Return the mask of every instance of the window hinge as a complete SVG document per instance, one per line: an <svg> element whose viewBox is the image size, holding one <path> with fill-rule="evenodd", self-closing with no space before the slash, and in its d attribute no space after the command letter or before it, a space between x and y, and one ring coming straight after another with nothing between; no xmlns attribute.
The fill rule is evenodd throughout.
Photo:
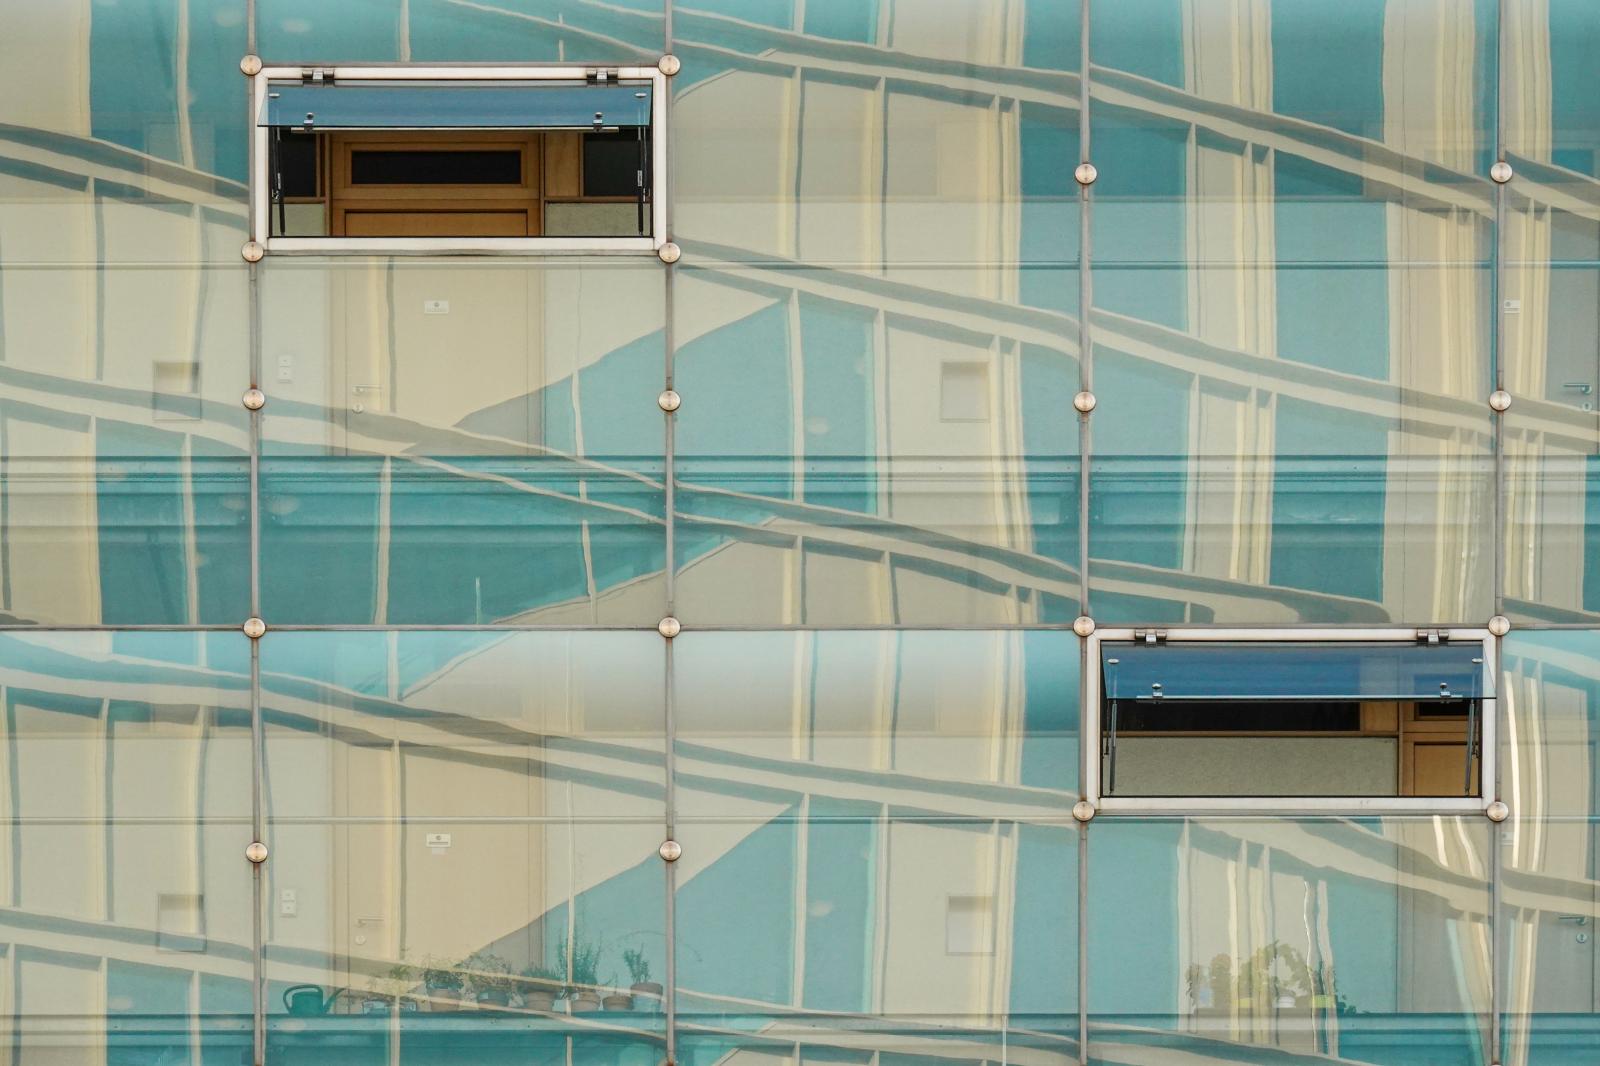
<svg viewBox="0 0 1600 1066"><path fill-rule="evenodd" d="M1141 642L1148 644L1164 643L1167 639L1167 631L1152 629L1150 630L1135 630L1135 639Z"/></svg>
<svg viewBox="0 0 1600 1066"><path fill-rule="evenodd" d="M1417 629L1416 634L1417 642L1433 645L1448 641L1448 635L1437 629Z"/></svg>
<svg viewBox="0 0 1600 1066"><path fill-rule="evenodd" d="M301 69L301 76L303 84L317 85L332 84L335 79L333 69L322 67L309 67Z"/></svg>
<svg viewBox="0 0 1600 1066"><path fill-rule="evenodd" d="M619 68L589 68L586 72L586 81L591 84L604 84L616 82L619 76Z"/></svg>

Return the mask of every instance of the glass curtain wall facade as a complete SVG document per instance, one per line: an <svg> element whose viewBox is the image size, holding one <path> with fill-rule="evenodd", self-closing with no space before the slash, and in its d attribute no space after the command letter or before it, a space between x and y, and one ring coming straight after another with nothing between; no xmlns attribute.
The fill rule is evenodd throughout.
<svg viewBox="0 0 1600 1066"><path fill-rule="evenodd" d="M930 1066L1330 1062L1448 1066L1590 1064L1600 1036L1600 262L1600 7L1586 0L490 0L486 0L10 0L0 6L0 1033L11 1064L545 1063L549 1066ZM683 257L277 257L246 263L250 53L270 62L683 64L671 81L668 228ZM1082 614L1105 626L1476 626L1511 619L1497 646L1500 825L1480 816L1072 816L1081 793Z"/></svg>

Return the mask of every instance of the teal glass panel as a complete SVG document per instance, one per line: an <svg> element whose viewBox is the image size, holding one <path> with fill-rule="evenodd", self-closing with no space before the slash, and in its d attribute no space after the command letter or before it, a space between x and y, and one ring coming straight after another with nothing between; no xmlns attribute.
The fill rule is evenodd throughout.
<svg viewBox="0 0 1600 1066"><path fill-rule="evenodd" d="M1077 604L1077 424L1070 400L1078 388L1077 367L1059 317L984 304L955 304L879 284L843 287L829 271L684 268L676 283L675 387L687 398L675 421L677 613L687 624L835 624L1071 621ZM1069 272L1059 271L1056 284L1069 285Z"/></svg>
<svg viewBox="0 0 1600 1066"><path fill-rule="evenodd" d="M1506 614L1525 621L1593 624L1600 616L1600 416L1600 214L1593 206L1600 193L1595 156L1600 147L1600 74L1584 58L1600 35L1600 8L1567 0L1542 5L1519 3L1508 6L1507 31L1522 43L1524 74L1507 86L1506 142L1514 177L1507 187L1503 297L1505 387L1516 399L1506 418Z"/></svg>
<svg viewBox="0 0 1600 1066"><path fill-rule="evenodd" d="M1590 630L1514 632L1503 641L1503 678L1509 714L1501 746L1502 796L1512 810L1502 829L1501 937L1506 949L1503 965L1503 1062L1520 1066L1566 1066L1584 1061L1600 1038L1600 978L1595 941L1600 919L1600 898L1596 892L1600 860L1600 632Z"/></svg>
<svg viewBox="0 0 1600 1066"><path fill-rule="evenodd" d="M11 624L185 625L239 622L249 611L249 419L238 398L249 385L245 272L242 267L53 267L23 259L0 267L0 446L7 460L0 472L0 611Z"/></svg>
<svg viewBox="0 0 1600 1066"><path fill-rule="evenodd" d="M0 257L7 269L33 264L189 264L218 261L242 270L237 249L244 239L248 143L244 85L237 64L246 47L245 6L237 0L129 0L116 4L11 4L0 41L0 231L6 235ZM6 299L7 318L16 305Z"/></svg>
<svg viewBox="0 0 1600 1066"><path fill-rule="evenodd" d="M764 3L695 0L673 6L674 48L685 64L672 82L673 230L691 257L711 252L735 262L802 263L883 276L929 293L1061 309L1061 298L1030 274L1077 263L1078 192L1063 154L1075 153L1078 107L1077 2L1033 4L1009 13L984 0L890 0L816 4Z"/></svg>
<svg viewBox="0 0 1600 1066"><path fill-rule="evenodd" d="M267 842L272 854L263 893L268 1053L273 1062L400 1061L656 1063L664 1045L665 880L658 852L664 823L664 644L654 632L365 632L271 632L261 644Z"/></svg>
<svg viewBox="0 0 1600 1066"><path fill-rule="evenodd" d="M1067 818L1078 795L1078 639L1069 632L897 631L791 631L700 633L688 630L674 642L677 810L685 817L777 817L783 810L857 805L917 812L921 817L1029 819Z"/></svg>
<svg viewBox="0 0 1600 1066"><path fill-rule="evenodd" d="M263 415L262 518L263 613L278 623L473 624L514 620L653 623L666 612L661 577L665 552L662 474L663 416L655 401L664 381L660 265L566 261L297 260L273 260L262 276L263 360L271 400Z"/></svg>
<svg viewBox="0 0 1600 1066"><path fill-rule="evenodd" d="M1091 1062L1164 1061L1171 1056L1210 1063L1355 1061L1384 1065L1489 1063L1490 991L1489 865L1494 826L1477 815L1469 818L1399 818L1345 820L1225 819L1096 820L1089 836L1088 953Z"/></svg>
<svg viewBox="0 0 1600 1066"><path fill-rule="evenodd" d="M442 63L473 62L654 63L664 50L664 0L618 0L604 4L588 0L506 0L497 3L465 4L449 0L343 0L335 5L309 0L257 0L257 28L261 53L267 60L288 63L316 62L403 61Z"/></svg>
<svg viewBox="0 0 1600 1066"><path fill-rule="evenodd" d="M750 819L694 820L678 827L686 858L696 856L693 876L680 875L676 891L678 1053L681 1062L702 1066L730 1059L792 1063L930 1062L966 1064L1002 1061L1077 1062L1077 828L1073 826L909 818L887 809L809 802Z"/></svg>
<svg viewBox="0 0 1600 1066"><path fill-rule="evenodd" d="M251 731L248 640L238 633L104 632L0 635L0 926L9 1055L19 1062L237 1062L250 1048L251 919L252 876L241 850L251 839Z"/></svg>
<svg viewBox="0 0 1600 1066"><path fill-rule="evenodd" d="M637 127L650 125L651 82L601 86L578 83L529 84L512 87L481 85L462 86L445 83L384 86L338 84L318 86L273 81L257 124L264 126L313 127L319 130L342 129L589 129L596 123L606 127Z"/></svg>
<svg viewBox="0 0 1600 1066"><path fill-rule="evenodd" d="M1089 543L1092 616L1101 622L1338 623L1481 619L1493 611L1493 435L1483 397L1492 389L1494 188L1486 173L1494 149L1496 4L1467 2L1430 21L1401 4L1275 0L1262 10L1142 0L1095 10L1092 201L1095 386Z"/></svg>

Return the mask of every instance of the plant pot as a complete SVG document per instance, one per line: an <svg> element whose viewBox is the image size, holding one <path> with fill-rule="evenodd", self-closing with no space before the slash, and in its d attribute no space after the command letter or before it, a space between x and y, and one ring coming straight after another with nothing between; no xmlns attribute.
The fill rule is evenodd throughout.
<svg viewBox="0 0 1600 1066"><path fill-rule="evenodd" d="M636 1006L641 1009L659 1009L664 993L663 986L656 982L639 982L631 985L631 991L636 1002Z"/></svg>
<svg viewBox="0 0 1600 1066"><path fill-rule="evenodd" d="M390 1013L391 1001L388 997L370 996L361 1000L361 1013L365 1015L382 1015Z"/></svg>
<svg viewBox="0 0 1600 1066"><path fill-rule="evenodd" d="M481 1006L509 1007L510 1003L510 994L508 990L499 988L482 989L476 993L475 1001Z"/></svg>
<svg viewBox="0 0 1600 1066"><path fill-rule="evenodd" d="M530 990L523 993L524 1004L527 1009L546 1012L554 1011L556 997L554 993L547 990Z"/></svg>
<svg viewBox="0 0 1600 1066"><path fill-rule="evenodd" d="M567 1000L569 1010L573 1013L581 1013L596 1012L602 1009L601 999L597 993L590 991L583 991L570 994Z"/></svg>
<svg viewBox="0 0 1600 1066"><path fill-rule="evenodd" d="M444 1010L458 1009L461 999L461 989L428 986L426 990L431 1003L430 1009L437 1011Z"/></svg>
<svg viewBox="0 0 1600 1066"><path fill-rule="evenodd" d="M602 1002L605 1011L632 1011L634 1004L633 995L618 992L614 992L603 997Z"/></svg>

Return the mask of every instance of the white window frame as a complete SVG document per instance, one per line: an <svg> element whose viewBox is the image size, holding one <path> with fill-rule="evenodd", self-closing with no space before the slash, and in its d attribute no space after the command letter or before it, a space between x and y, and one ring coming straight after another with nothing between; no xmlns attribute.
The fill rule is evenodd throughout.
<svg viewBox="0 0 1600 1066"><path fill-rule="evenodd" d="M599 67L614 72L619 80L649 80L652 85L651 114L651 235L636 237L425 237L405 238L287 237L270 235L270 199L267 176L269 127L258 125L271 80L300 80L309 70L320 69L337 81L498 81L558 80L583 82L596 65L537 65L453 66L397 65L308 65L263 67L252 79L251 238L271 254L431 255L450 254L505 255L654 255L667 241L667 216L665 191L667 131L666 106L667 79L656 66Z"/></svg>
<svg viewBox="0 0 1600 1066"><path fill-rule="evenodd" d="M1447 815L1482 813L1495 801L1497 701L1495 639L1487 629L1440 627L1439 638L1454 643L1479 643L1483 649L1483 692L1489 694L1480 699L1479 797L1283 797L1251 796L1227 797L1109 797L1101 795L1101 708L1102 644L1110 641L1129 642L1152 630L1160 630L1167 642L1382 642L1415 643L1419 638L1418 627L1357 629L1277 628L1224 629L1220 628L1144 627L1096 629L1086 640L1084 729L1081 770L1084 796L1098 814L1192 814L1329 815L1368 816L1376 814Z"/></svg>

